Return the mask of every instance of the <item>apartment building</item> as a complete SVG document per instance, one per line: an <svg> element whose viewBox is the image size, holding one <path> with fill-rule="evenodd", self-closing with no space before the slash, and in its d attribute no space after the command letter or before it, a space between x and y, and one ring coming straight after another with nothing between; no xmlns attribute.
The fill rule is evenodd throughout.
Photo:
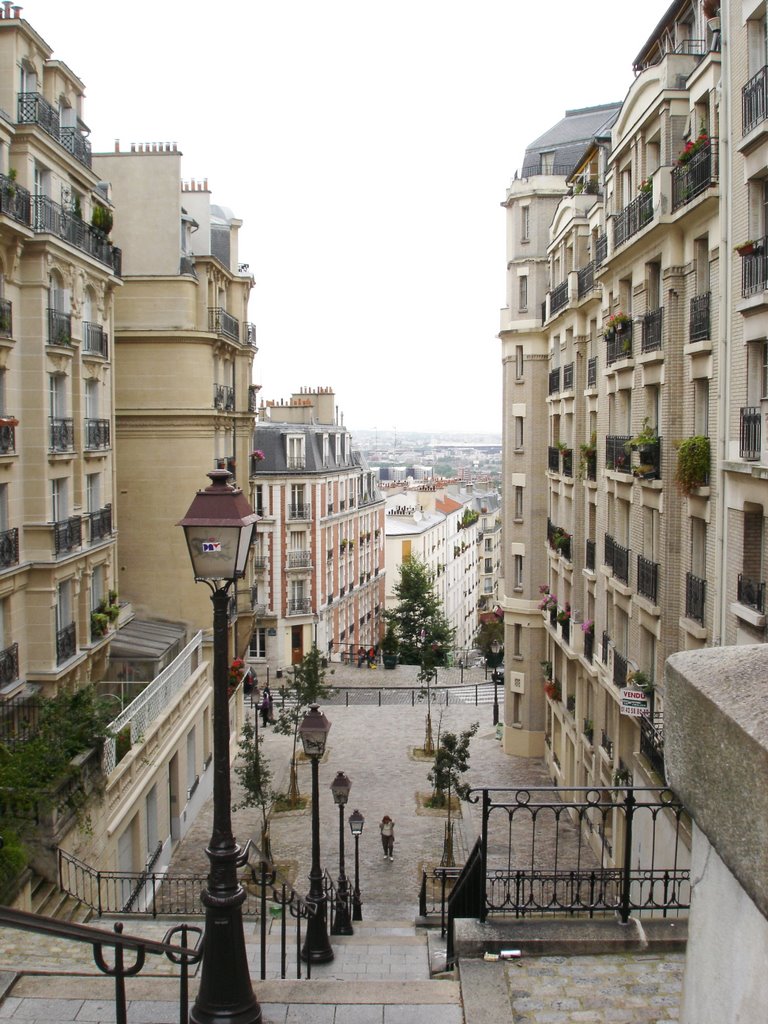
<svg viewBox="0 0 768 1024"><path fill-rule="evenodd" d="M114 605L116 539L113 400L114 382L113 310L115 293L120 290L121 254L109 237L110 202L93 167L85 117L83 83L63 62L53 59L51 46L20 16L21 9L5 4L0 11L0 439L0 701L36 692L52 696L59 688L76 689L104 671L112 629L98 609Z"/></svg>
<svg viewBox="0 0 768 1024"><path fill-rule="evenodd" d="M336 658L379 644L384 632L384 501L374 474L356 447L338 412L332 388L303 388L286 401L261 402L253 439L250 466L253 507L263 519L255 545L253 599L256 615L249 653L251 663L264 666L278 675L304 657L314 642L327 657Z"/></svg>
<svg viewBox="0 0 768 1024"><path fill-rule="evenodd" d="M507 487L506 513L532 565L517 601L509 585L511 550L507 548L505 624L518 667L507 660L510 691L505 733L506 749L544 755L556 783L601 786L634 778L638 784L663 777L664 663L673 652L724 642L723 613L737 578L726 584L722 572L726 486L720 467L728 436L739 437L739 414L728 408L729 376L724 354L731 347L726 278L731 252L725 247L722 182L727 85L721 75L721 40L697 2L675 3L635 59L635 75L625 99L561 169L559 181L530 172L511 184L507 199L511 278L503 321ZM530 324L523 321L519 310L522 208L544 206L536 216L548 222L536 255L542 305ZM515 475L532 446L517 421L533 414L547 425L533 441L531 477ZM744 576L754 581L759 558L751 546ZM538 516L528 514L528 486L538 491Z"/></svg>

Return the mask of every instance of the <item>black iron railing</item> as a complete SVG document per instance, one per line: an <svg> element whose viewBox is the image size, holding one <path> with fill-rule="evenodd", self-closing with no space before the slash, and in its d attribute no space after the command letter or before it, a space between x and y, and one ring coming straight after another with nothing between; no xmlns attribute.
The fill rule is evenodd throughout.
<svg viewBox="0 0 768 1024"><path fill-rule="evenodd" d="M31 214L31 195L28 190L17 184L15 180L4 174L0 174L0 212L23 224L29 225Z"/></svg>
<svg viewBox="0 0 768 1024"><path fill-rule="evenodd" d="M640 752L649 762L654 770L660 775L662 779L666 780L664 756L663 721L663 713L656 712L651 715L640 717Z"/></svg>
<svg viewBox="0 0 768 1024"><path fill-rule="evenodd" d="M700 295L692 297L690 301L689 339L691 343L708 340L711 334L710 321L710 291Z"/></svg>
<svg viewBox="0 0 768 1024"><path fill-rule="evenodd" d="M642 325L641 349L642 353L656 351L662 348L663 308L659 308L648 312L643 316Z"/></svg>
<svg viewBox="0 0 768 1024"><path fill-rule="evenodd" d="M548 469L550 472L559 473L560 459L560 449L556 446L548 446Z"/></svg>
<svg viewBox="0 0 768 1024"><path fill-rule="evenodd" d="M258 397L260 386L256 385L248 385L248 411L254 413L258 411Z"/></svg>
<svg viewBox="0 0 768 1024"><path fill-rule="evenodd" d="M54 536L54 551L57 554L70 550L81 545L82 541L82 519L78 516L73 516L63 520L57 521L53 524Z"/></svg>
<svg viewBox="0 0 768 1024"><path fill-rule="evenodd" d="M761 455L761 407L741 407L740 412L740 457L746 460L753 461L759 460Z"/></svg>
<svg viewBox="0 0 768 1024"><path fill-rule="evenodd" d="M49 423L49 450L53 452L70 452L74 450L74 426L72 418L61 418L51 417Z"/></svg>
<svg viewBox="0 0 768 1024"><path fill-rule="evenodd" d="M619 247L653 220L653 198L652 193L642 193L629 203L614 219L614 244Z"/></svg>
<svg viewBox="0 0 768 1024"><path fill-rule="evenodd" d="M287 510L288 518L292 520L300 520L309 519L311 515L311 505L307 503L297 503L293 504L289 504Z"/></svg>
<svg viewBox="0 0 768 1024"><path fill-rule="evenodd" d="M597 237L595 244L595 265L599 266L606 260L608 251L608 238L606 232Z"/></svg>
<svg viewBox="0 0 768 1024"><path fill-rule="evenodd" d="M233 411L235 407L235 395L233 386L217 384L213 384L213 400L214 408L221 411Z"/></svg>
<svg viewBox="0 0 768 1024"><path fill-rule="evenodd" d="M78 128L66 126L60 128L59 135L59 140L63 148L68 152L77 160L86 167L90 168L92 164L92 154L91 143L82 133Z"/></svg>
<svg viewBox="0 0 768 1024"><path fill-rule="evenodd" d="M240 325L238 320L221 307L209 307L208 311L209 323L209 332L219 334L238 342L240 341Z"/></svg>
<svg viewBox="0 0 768 1024"><path fill-rule="evenodd" d="M567 477L573 477L573 449L565 449L561 451L562 457L562 474Z"/></svg>
<svg viewBox="0 0 768 1024"><path fill-rule="evenodd" d="M690 572L686 572L686 587L685 591L686 603L686 617L702 624L704 623L705 610L706 580L699 578Z"/></svg>
<svg viewBox="0 0 768 1024"><path fill-rule="evenodd" d="M549 371L548 382L548 392L550 395L560 391L560 368L556 368Z"/></svg>
<svg viewBox="0 0 768 1024"><path fill-rule="evenodd" d="M15 439L15 431L16 427L13 423L5 422L0 422L0 454L5 455L14 454L16 450Z"/></svg>
<svg viewBox="0 0 768 1024"><path fill-rule="evenodd" d="M311 552L308 550L293 550L288 552L287 563L287 568L291 569L296 568L307 568L311 567L312 561Z"/></svg>
<svg viewBox="0 0 768 1024"><path fill-rule="evenodd" d="M601 734L600 747L605 750L609 758L613 759L614 745L612 740L605 730L601 730Z"/></svg>
<svg viewBox="0 0 768 1024"><path fill-rule="evenodd" d="M595 262L591 261L585 266L577 271L577 293L579 299L585 296L594 288L594 278Z"/></svg>
<svg viewBox="0 0 768 1024"><path fill-rule="evenodd" d="M66 209L45 195L33 195L32 199L33 217L33 227L35 231L54 234L109 267L117 277L121 275L121 250L111 244L103 232L86 223L76 213Z"/></svg>
<svg viewBox="0 0 768 1024"><path fill-rule="evenodd" d="M100 419L86 418L84 421L84 448L87 450L93 450L109 448L110 444L110 421L107 419Z"/></svg>
<svg viewBox="0 0 768 1024"><path fill-rule="evenodd" d="M292 615L307 613L311 611L311 600L308 598L294 598L287 601L287 614Z"/></svg>
<svg viewBox="0 0 768 1024"><path fill-rule="evenodd" d="M76 635L76 624L73 622L56 632L56 650L57 664L60 664L74 656L77 648Z"/></svg>
<svg viewBox="0 0 768 1024"><path fill-rule="evenodd" d="M0 531L0 568L7 568L17 564L19 559L19 533L18 528L12 528L4 531Z"/></svg>
<svg viewBox="0 0 768 1024"><path fill-rule="evenodd" d="M637 590L638 594L650 600L655 604L657 603L659 564L649 560L641 555L637 555Z"/></svg>
<svg viewBox="0 0 768 1024"><path fill-rule="evenodd" d="M0 302L0 336L8 338L12 337L13 332L12 309L12 304L10 300L1 299Z"/></svg>
<svg viewBox="0 0 768 1024"><path fill-rule="evenodd" d="M0 652L0 685L8 685L19 678L18 643L14 642ZM4 702L0 708L0 728L5 735L10 720L18 727L19 721L17 716L18 706L15 713L13 702ZM12 719L7 718L9 713Z"/></svg>
<svg viewBox="0 0 768 1024"><path fill-rule="evenodd" d="M585 568L593 573L595 569L595 553L596 549L595 540L587 539L585 543Z"/></svg>
<svg viewBox="0 0 768 1024"><path fill-rule="evenodd" d="M704 192L712 185L717 183L718 175L718 150L716 138L710 138L701 143L700 148L683 164L672 168L672 207L673 211L682 207Z"/></svg>
<svg viewBox="0 0 768 1024"><path fill-rule="evenodd" d="M554 315L568 304L568 282L564 281L551 291L550 296L550 315Z"/></svg>
<svg viewBox="0 0 768 1024"><path fill-rule="evenodd" d="M112 531L112 514L111 505L107 505L97 511L90 513L89 520L89 534L90 542L94 543L105 538L111 537Z"/></svg>
<svg viewBox="0 0 768 1024"><path fill-rule="evenodd" d="M72 336L71 315L49 307L48 312L48 343L52 345L72 345Z"/></svg>
<svg viewBox="0 0 768 1024"><path fill-rule="evenodd" d="M631 435L608 435L606 438L606 468L617 472L621 472L629 474L632 472L631 461L627 446L631 439Z"/></svg>
<svg viewBox="0 0 768 1024"><path fill-rule="evenodd" d="M584 657L590 664L593 660L594 654L594 632L584 632ZM590 730L589 738L591 743L592 735Z"/></svg>
<svg viewBox="0 0 768 1024"><path fill-rule="evenodd" d="M60 122L59 112L38 92L20 92L17 99L17 122L21 124L30 123L39 125L44 131L57 141L59 141Z"/></svg>
<svg viewBox="0 0 768 1024"><path fill-rule="evenodd" d="M574 387L574 366L573 361L563 366L563 391L572 391Z"/></svg>
<svg viewBox="0 0 768 1024"><path fill-rule="evenodd" d="M630 554L629 549L619 544L614 539L613 546L613 560L612 564L614 577L624 584L629 586L630 564Z"/></svg>
<svg viewBox="0 0 768 1024"><path fill-rule="evenodd" d="M613 682L617 687L622 688L626 686L628 667L627 657L614 649L613 668Z"/></svg>
<svg viewBox="0 0 768 1024"><path fill-rule="evenodd" d="M597 357L589 357L587 365L587 387L590 388L595 387L597 382L597 375L598 361Z"/></svg>
<svg viewBox="0 0 768 1024"><path fill-rule="evenodd" d="M737 581L737 601L742 604L762 614L765 609L765 582L753 580L746 577L739 573Z"/></svg>
<svg viewBox="0 0 768 1024"><path fill-rule="evenodd" d="M603 631L601 641L601 660L604 665L608 665L608 658L610 643L610 637L607 631Z"/></svg>
<svg viewBox="0 0 768 1024"><path fill-rule="evenodd" d="M84 321L82 325L83 333L83 351L92 354L96 354L106 358L108 357L108 337L102 326L94 322Z"/></svg>
<svg viewBox="0 0 768 1024"><path fill-rule="evenodd" d="M742 87L742 134L746 135L768 117L768 67L763 67Z"/></svg>
<svg viewBox="0 0 768 1024"><path fill-rule="evenodd" d="M613 568L614 558L614 550L615 542L613 537L606 533L604 537L604 547L603 564L609 568Z"/></svg>
<svg viewBox="0 0 768 1024"><path fill-rule="evenodd" d="M747 297L768 288L768 237L763 237L755 242L751 252L742 255L742 296Z"/></svg>

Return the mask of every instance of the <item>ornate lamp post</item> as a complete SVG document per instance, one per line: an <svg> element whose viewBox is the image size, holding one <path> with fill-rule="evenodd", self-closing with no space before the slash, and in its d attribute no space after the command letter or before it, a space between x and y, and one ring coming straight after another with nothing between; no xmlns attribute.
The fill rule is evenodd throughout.
<svg viewBox="0 0 768 1024"><path fill-rule="evenodd" d="M425 656L426 632L423 628L420 633L421 659L421 681L426 682L427 688L427 697L428 707L427 712L425 737L423 749L425 754L430 755L434 753L434 744L431 717L431 693L432 665L427 666Z"/></svg>
<svg viewBox="0 0 768 1024"><path fill-rule="evenodd" d="M213 483L204 490L198 491L185 517L179 523L184 529L195 578L209 585L213 607L213 829L206 852L210 863L207 885L201 896L205 909L205 938L199 990L190 1015L190 1024L259 1024L263 1015L252 988L246 954L242 916L245 893L236 876L240 849L235 842L231 825L230 732L227 690L228 674L228 614L229 591L235 580L243 576L258 517L252 510L240 489L229 484L232 474L226 470L214 470L207 474Z"/></svg>
<svg viewBox="0 0 768 1024"><path fill-rule="evenodd" d="M501 645L498 640L494 640L491 644L491 650L494 656L494 666L492 674L492 678L494 686L493 722L496 726L499 721L498 686L498 665L499 661L498 656L501 649Z"/></svg>
<svg viewBox="0 0 768 1024"><path fill-rule="evenodd" d="M359 838L362 833L364 825L364 817L356 808L349 819L349 823L350 829L355 841L355 870L353 896L353 921L362 921L362 916L359 883Z"/></svg>
<svg viewBox="0 0 768 1024"><path fill-rule="evenodd" d="M323 875L320 863L320 833L318 763L324 752L331 723L316 704L312 704L298 728L305 755L310 758L312 770L312 863L309 877L310 885L307 901L315 906L315 912L308 920L305 941L300 954L305 962L319 963L328 962L335 957L330 944L327 927L327 903L323 883Z"/></svg>
<svg viewBox="0 0 768 1024"><path fill-rule="evenodd" d="M349 887L345 872L344 829L344 809L347 803L351 785L349 778L342 772L338 772L331 786L334 801L339 809L339 870L335 919L331 934L346 935L353 935L354 931L349 914Z"/></svg>

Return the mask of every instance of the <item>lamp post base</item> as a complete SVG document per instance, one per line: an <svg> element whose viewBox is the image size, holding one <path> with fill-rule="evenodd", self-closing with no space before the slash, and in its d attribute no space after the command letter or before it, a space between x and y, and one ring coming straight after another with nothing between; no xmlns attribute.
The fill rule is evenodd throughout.
<svg viewBox="0 0 768 1024"><path fill-rule="evenodd" d="M305 963L310 962L314 964L330 962L334 959L334 952L329 940L326 919L326 907L325 896L322 901L318 901L317 912L307 920L306 938L301 950L301 958ZM308 899L312 899L311 892Z"/></svg>

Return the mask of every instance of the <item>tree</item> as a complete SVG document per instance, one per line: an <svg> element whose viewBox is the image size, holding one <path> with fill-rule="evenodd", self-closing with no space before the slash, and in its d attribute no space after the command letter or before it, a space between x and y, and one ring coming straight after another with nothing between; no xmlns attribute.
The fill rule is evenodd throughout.
<svg viewBox="0 0 768 1024"><path fill-rule="evenodd" d="M504 639L504 623L494 617L482 623L474 639L474 644L484 655L489 666L495 668L504 658L501 650L495 656L492 649L493 642L498 642L503 649Z"/></svg>
<svg viewBox="0 0 768 1024"><path fill-rule="evenodd" d="M272 773L271 766L261 750L263 738L258 735L258 727L250 719L246 719L238 746L240 758L233 769L244 791L244 796L241 802L232 806L232 810L254 807L261 811L261 860L271 865L272 857L268 818L268 810L274 796L271 786L272 782Z"/></svg>
<svg viewBox="0 0 768 1024"><path fill-rule="evenodd" d="M289 805L293 808L298 806L300 799L296 766L296 755L299 727L310 705L328 697L330 690L324 683L325 676L319 651L315 644L298 664L294 666L288 685L284 689L286 702L275 724L275 732L292 736L293 740L288 798Z"/></svg>
<svg viewBox="0 0 768 1024"><path fill-rule="evenodd" d="M434 588L434 574L424 562L411 555L400 565L399 580L392 589L398 605L384 614L387 622L392 624L400 641L400 659L403 664L421 665L432 669L445 663L447 653L453 642L455 631L450 625L443 611L441 602ZM429 662L429 666L425 666L425 660Z"/></svg>
<svg viewBox="0 0 768 1024"><path fill-rule="evenodd" d="M469 746L471 738L478 730L479 724L477 721L459 735L451 732L444 733L440 738L433 766L427 777L433 786L433 806L447 807L448 817L445 834L442 863L445 866L453 866L455 862L453 855L453 829L451 799L452 792L461 800L467 800L470 789L469 783L462 782L462 775L469 769Z"/></svg>

